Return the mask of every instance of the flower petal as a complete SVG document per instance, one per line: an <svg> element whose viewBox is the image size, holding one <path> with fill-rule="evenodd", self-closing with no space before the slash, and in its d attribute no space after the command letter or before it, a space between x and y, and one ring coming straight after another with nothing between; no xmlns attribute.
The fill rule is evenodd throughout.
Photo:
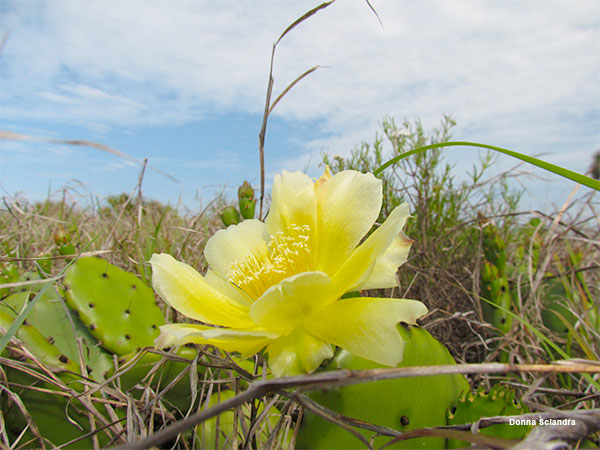
<svg viewBox="0 0 600 450"><path fill-rule="evenodd" d="M287 336L283 336L273 341L267 348L269 368L274 377L289 376L310 373L317 369L322 361L333 356L333 350L330 344L307 333L302 327L298 327L291 333Z"/></svg>
<svg viewBox="0 0 600 450"><path fill-rule="evenodd" d="M352 254L332 278L340 295L346 292L355 290L364 285L377 288L395 286L396 282L390 285L390 278L395 276L397 268L393 269L393 264L403 262L402 241L403 237L402 230L408 216L408 204L402 204L393 210L383 224L368 237L361 245L356 248ZM374 280L383 279L386 285L380 287L370 280L372 275ZM377 272L373 275L378 258L382 258Z"/></svg>
<svg viewBox="0 0 600 450"><path fill-rule="evenodd" d="M257 300L251 305L249 314L251 319L258 325L266 329L282 333L288 333L307 319L320 308L334 302L337 298L331 295L331 279L325 274L321 272L306 272L290 277L271 287Z"/></svg>
<svg viewBox="0 0 600 450"><path fill-rule="evenodd" d="M231 272L231 266L244 260L250 255L254 255L260 260L264 259L267 254L267 247L266 242L268 237L264 223L258 220L251 219L244 221L237 225L231 225L227 229L218 231L210 238L205 247L204 254L211 270L212 270L224 279L228 279Z"/></svg>
<svg viewBox="0 0 600 450"><path fill-rule="evenodd" d="M155 345L159 348L181 345L190 343L208 345L213 345L226 351L231 352L239 352L244 359L259 351L279 335L273 333L257 330L252 330L246 331L221 328L215 328L202 325L192 324L167 324L160 327L161 334L155 339Z"/></svg>
<svg viewBox="0 0 600 450"><path fill-rule="evenodd" d="M371 174L364 174L354 171L343 171L327 179L322 183L316 186L318 222L317 226L318 240L318 251L315 269L333 275L342 265L376 221L382 204L382 182Z"/></svg>
<svg viewBox="0 0 600 450"><path fill-rule="evenodd" d="M177 261L171 256L167 254L154 254L150 261L153 271L152 281L155 291L171 306L184 315L199 321L215 325L239 328L252 328L256 326L251 320L248 315L249 308L227 297L210 285L197 271L187 264Z"/></svg>
<svg viewBox="0 0 600 450"><path fill-rule="evenodd" d="M403 232L399 232L384 253L376 258L375 264L368 279L355 288L359 290L396 287L398 283L396 276L399 267L406 262L413 241L406 236ZM397 207L402 209L400 213L404 212L405 216L403 221L401 220L398 226L403 229L408 213L408 204L405 203Z"/></svg>
<svg viewBox="0 0 600 450"><path fill-rule="evenodd" d="M252 300L246 293L230 282L224 279L213 271L209 269L204 277L207 283L208 283L217 290L225 295L229 298L236 301L241 304L247 306L251 304Z"/></svg>
<svg viewBox="0 0 600 450"><path fill-rule="evenodd" d="M316 200L313 181L309 176L299 171L295 172L288 172L284 170L281 175L277 174L274 179L272 191L272 197L270 211L265 221L269 234L273 235L279 232L286 232L291 225L301 226L308 225L311 230L315 230L316 224Z"/></svg>
<svg viewBox="0 0 600 450"><path fill-rule="evenodd" d="M375 298L350 298L338 301L318 311L314 320L305 323L305 327L308 332L325 341L330 342L359 356L389 366L394 366L402 360L404 346L404 342L396 328L398 322L415 323L416 319L427 312L427 308L420 301L401 299Z"/></svg>

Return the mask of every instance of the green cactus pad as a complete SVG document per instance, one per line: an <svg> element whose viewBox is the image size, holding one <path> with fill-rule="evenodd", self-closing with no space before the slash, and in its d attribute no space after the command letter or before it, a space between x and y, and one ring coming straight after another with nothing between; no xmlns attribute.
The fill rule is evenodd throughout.
<svg viewBox="0 0 600 450"><path fill-rule="evenodd" d="M564 323L566 322L572 326L576 324L577 318L571 310L568 300L568 295L564 286L559 279L551 279L543 283L541 291L543 294L542 298L543 304L541 315L545 326L555 332L564 336L568 335L569 327Z"/></svg>
<svg viewBox="0 0 600 450"><path fill-rule="evenodd" d="M493 325L500 331L505 334L510 330L512 323L512 316L505 311L511 311L512 299L509 289L508 282L505 276L499 273L498 269L488 261L485 261L481 275L481 296L490 301L481 300L482 311L484 319Z"/></svg>
<svg viewBox="0 0 600 450"><path fill-rule="evenodd" d="M501 273L505 272L506 264L506 260L505 243L495 226L490 223L483 229L483 240L482 244L485 258L495 266L496 266Z"/></svg>
<svg viewBox="0 0 600 450"><path fill-rule="evenodd" d="M495 385L487 394L481 389L474 394L470 393L462 396L453 412L449 411L448 425L453 425L471 423L485 417L519 415L528 412L528 409L515 400L515 394L513 390L500 385ZM532 427L523 425L500 424L484 428L478 432L481 434L509 439L522 439ZM471 444L465 441L449 439L447 448L462 448Z"/></svg>
<svg viewBox="0 0 600 450"><path fill-rule="evenodd" d="M436 376L405 378L360 384L327 391L310 393L310 397L319 403L345 416L404 431L426 427L446 425L447 412L458 400L461 393L469 391L469 385L465 377L461 375ZM363 445L352 435L343 429L306 411L297 441L297 449L354 449L359 448ZM425 330L414 327L406 328L399 326L399 330L406 342L403 361L397 367L450 364L456 364L445 346L435 339ZM339 355L328 365L327 370L348 369L368 369L385 367L353 355L342 350ZM417 438L398 442L388 448L394 449L403 448L444 448L445 438ZM375 437L372 442L374 448L379 447L389 441L390 437ZM375 433L361 430L364 436L368 439Z"/></svg>
<svg viewBox="0 0 600 450"><path fill-rule="evenodd" d="M80 319L88 328L91 334L108 350L119 355L126 355L147 346L152 346L155 338L159 335L159 327L165 323L162 311L156 304L153 291L134 275L126 272L102 259L90 257L79 259L69 270L65 278L66 298L70 307L77 311Z"/></svg>
<svg viewBox="0 0 600 450"><path fill-rule="evenodd" d="M79 372L79 365L67 357L63 352L50 342L33 326L25 322L18 330L15 337L20 340L31 353L35 357L51 368L75 372ZM12 324L16 316L13 312L9 312L0 305L0 333L4 334Z"/></svg>
<svg viewBox="0 0 600 450"><path fill-rule="evenodd" d="M0 285L5 284L13 283L17 281L19 277L18 270L16 266L11 264L8 264L0 270ZM10 294L10 288L0 288L0 299Z"/></svg>
<svg viewBox="0 0 600 450"><path fill-rule="evenodd" d="M69 316L62 299L54 288L49 288L28 315L26 321L20 328L17 337L23 340L29 350L35 355L53 367L80 373L79 362L82 357L87 369L88 375L99 381L104 380L104 374L112 365L110 357L99 348L96 341L76 318ZM22 311L26 303L34 297L34 292L19 292L4 299L0 304L0 310L8 316L4 319L12 321L16 315ZM76 337L81 337L82 348L80 353ZM45 343L40 342L41 337Z"/></svg>

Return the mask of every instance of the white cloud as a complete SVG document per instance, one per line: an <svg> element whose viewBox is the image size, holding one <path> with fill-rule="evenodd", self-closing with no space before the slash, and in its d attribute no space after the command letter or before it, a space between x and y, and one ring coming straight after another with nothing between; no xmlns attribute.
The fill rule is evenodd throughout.
<svg viewBox="0 0 600 450"><path fill-rule="evenodd" d="M275 109L275 115L290 122L313 121L315 125L303 145L304 155L275 154L275 160L301 169L312 156L313 165L323 147L341 154L363 140L371 141L382 116L421 118L427 127L437 124L443 113L450 113L459 121L459 136L529 152L566 150L556 160L580 171L588 164L573 152L594 151L600 141L600 92L598 74L600 70L600 3L595 0L538 0L505 2L454 0L401 1L385 0L373 2L383 22L382 28L363 0L337 2L294 29L278 46L275 65L275 95L303 71L316 64L325 65L294 88ZM176 124L218 113L247 112L259 115L263 107L271 45L285 27L319 2L301 1L210 2L206 1L52 1L44 2L8 1L0 27L10 30L10 38L1 57L0 116L14 120L63 120L100 131L116 127ZM220 160L207 160L202 167L219 167Z"/></svg>

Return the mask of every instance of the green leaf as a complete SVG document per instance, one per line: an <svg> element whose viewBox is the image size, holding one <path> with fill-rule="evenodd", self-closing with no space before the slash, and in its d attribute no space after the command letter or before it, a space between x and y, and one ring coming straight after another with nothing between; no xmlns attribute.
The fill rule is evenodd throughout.
<svg viewBox="0 0 600 450"><path fill-rule="evenodd" d="M374 175L378 175L391 165L401 160L414 154L418 154L431 149L458 146L462 146L483 148L496 151L508 155L526 162L571 180L595 190L600 191L600 181L541 160L527 155L499 147L478 143L462 141L446 142L423 146L401 154L389 160L375 171Z"/></svg>

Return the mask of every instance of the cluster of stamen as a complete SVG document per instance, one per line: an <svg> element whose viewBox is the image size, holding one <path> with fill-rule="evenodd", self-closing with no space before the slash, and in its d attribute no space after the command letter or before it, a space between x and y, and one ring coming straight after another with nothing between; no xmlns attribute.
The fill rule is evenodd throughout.
<svg viewBox="0 0 600 450"><path fill-rule="evenodd" d="M270 287L277 284L284 279L295 274L310 270L311 263L309 242L310 236L310 227L306 225L298 225L292 224L287 227L285 232L278 232L272 235L267 247L267 252L256 252L247 256L244 260L235 263L231 268L229 281L244 291L254 300L258 298Z"/></svg>

